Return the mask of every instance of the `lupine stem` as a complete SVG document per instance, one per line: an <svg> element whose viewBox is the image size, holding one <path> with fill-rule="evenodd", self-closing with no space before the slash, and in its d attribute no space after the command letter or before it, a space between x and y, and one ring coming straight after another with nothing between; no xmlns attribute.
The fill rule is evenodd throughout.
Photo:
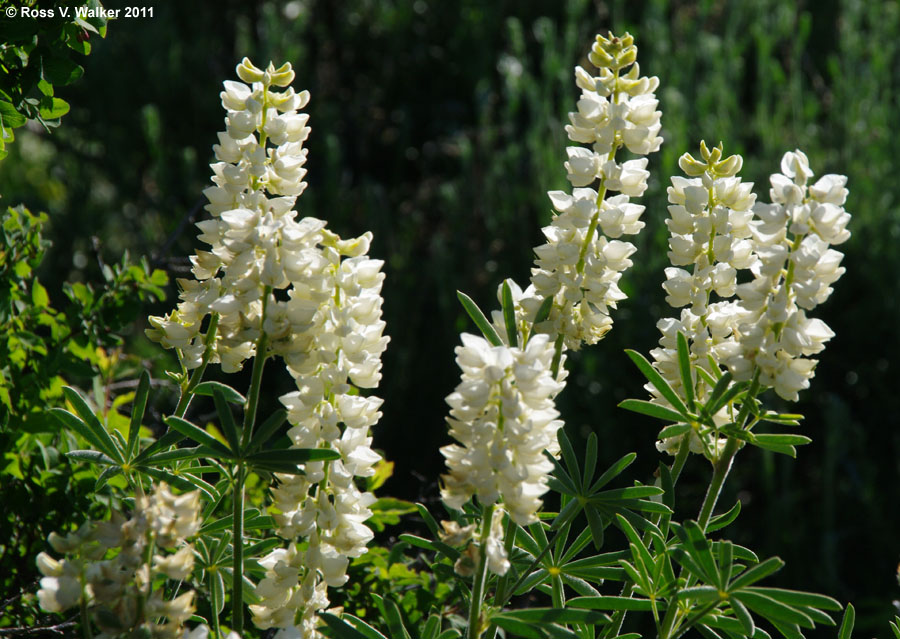
<svg viewBox="0 0 900 639"><path fill-rule="evenodd" d="M211 314L209 326L204 341L205 348L202 357L200 366L194 370L186 386L183 386L180 399L173 415L180 418L184 416L192 398L194 389L200 384L206 368L212 356L217 330L219 315L215 312Z"/></svg>
<svg viewBox="0 0 900 639"><path fill-rule="evenodd" d="M671 474L673 489L676 484L690 452L690 434L682 435L682 440L670 470ZM620 610L615 613L610 624L607 627L602 636L605 637L614 637L619 635L623 625L627 610ZM619 596L629 598L633 595L635 587L634 582L629 581L623 587ZM643 534L643 540L645 544L649 541L650 535L649 530ZM658 523L658 517L653 523Z"/></svg>
<svg viewBox="0 0 900 639"><path fill-rule="evenodd" d="M482 512L482 527L480 536L479 561L473 585L470 604L469 619L467 631L467 639L478 639L482 633L480 618L487 576L487 556L486 547L491 528L494 505L484 505Z"/></svg>
<svg viewBox="0 0 900 639"><path fill-rule="evenodd" d="M234 477L233 506L233 527L234 531L233 544L232 618L232 629L240 636L243 631L243 553L244 467L243 462L239 462Z"/></svg>
<svg viewBox="0 0 900 639"><path fill-rule="evenodd" d="M243 460L238 460L233 481L233 527L234 531L233 544L232 629L241 636L243 629L243 557L244 511L244 483L246 471ZM250 442L255 422L263 371L267 355L267 346L268 338L264 328L265 317L269 298L273 289L269 286L265 286L263 294L259 336L257 340L250 387L245 408L242 432L242 450Z"/></svg>

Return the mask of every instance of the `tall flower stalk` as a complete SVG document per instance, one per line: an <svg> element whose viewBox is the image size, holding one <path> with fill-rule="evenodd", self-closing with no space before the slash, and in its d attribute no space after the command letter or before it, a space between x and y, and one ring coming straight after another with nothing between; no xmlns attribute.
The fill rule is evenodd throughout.
<svg viewBox="0 0 900 639"><path fill-rule="evenodd" d="M179 280L181 303L169 316L151 318L150 337L177 351L182 365L180 417L209 362L220 364L224 372L238 371L247 359L254 358L239 444L242 451L252 450L264 364L273 354L281 357L299 389L282 397L291 427L288 433L294 448L328 449L340 457L332 462L307 462L303 475L276 473L279 484L273 490L279 534L289 541L287 549L276 549L259 562L269 571L257 588L259 603L250 607L254 622L261 628L280 628L280 636L317 637L318 612L327 606L326 587L344 584L349 559L363 554L373 533L364 525L375 497L357 488L356 479L371 476L380 456L372 450L369 429L379 420L381 399L359 392L376 386L381 378L381 356L387 345L381 313L382 262L367 257L372 233L346 240L325 229L326 223L311 216L296 220L295 202L304 189L308 115L296 112L308 103L309 92L296 93L289 86L295 76L290 64L259 70L246 57L236 69L241 82L226 81L220 98L227 112L226 127L214 148L213 185L205 190L212 219L198 223L200 239L211 247L192 256L194 280ZM249 471L242 455L232 466L234 550L233 554L232 627L239 634L243 628L243 538L244 482Z"/></svg>
<svg viewBox="0 0 900 639"><path fill-rule="evenodd" d="M553 191L548 194L555 211L551 224L543 229L547 242L535 248L536 258L530 285L524 292L512 281L503 282L498 291L503 310L493 314L494 326L485 325L485 338L462 334L463 345L455 349L463 379L446 401L451 407L448 423L456 443L442 448L449 472L443 476L442 498L448 507L458 510L475 495L482 507L482 522L477 539L469 543L465 561L457 562L457 572L474 573L468 632L470 639L480 636L487 627L480 619L488 571L503 575L509 567L503 535L502 512L494 506L501 503L512 523L524 526L536 522L553 464L545 455L560 456L557 432L563 425L553 401L565 384L564 351L597 343L612 327L610 312L626 296L617 285L623 271L632 265L633 244L615 238L638 233L645 226L639 219L645 207L630 202L647 189L647 158L622 161L616 157L623 147L639 157L660 149L660 114L654 94L659 79L642 77L636 59L637 51L631 36L597 36L588 59L600 71L597 77L576 66L575 77L582 94L566 128L569 139L592 147L569 146L565 166L573 192ZM456 535L460 543L471 537Z"/></svg>

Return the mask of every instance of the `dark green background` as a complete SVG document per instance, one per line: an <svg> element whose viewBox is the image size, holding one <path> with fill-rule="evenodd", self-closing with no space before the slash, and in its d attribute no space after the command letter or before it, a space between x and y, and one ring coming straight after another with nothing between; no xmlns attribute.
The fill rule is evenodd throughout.
<svg viewBox="0 0 900 639"><path fill-rule="evenodd" d="M615 329L601 344L571 357L569 384L560 402L569 434L579 442L592 430L600 436L602 462L636 450L638 478L648 480L658 461L652 422L615 408L624 397L644 397L641 379L623 353L627 346L645 353L657 344L656 319L674 313L663 301L666 228L665 187L680 155L705 139L745 156L743 179L756 182L762 199L783 152L802 147L818 175L835 171L849 176L852 239L842 247L847 273L818 314L838 333L822 356L812 388L793 409L808 416L801 432L814 438L795 461L752 450L740 454L720 505L724 509L740 497L745 511L730 533L735 541L788 561L777 584L831 594L858 607L858 635L884 635L899 592L895 572L900 555L898 474L897 361L900 318L900 216L895 161L897 153L900 8L896 2L824 0L565 2L310 0L291 2L144 2L154 17L110 22L107 40L95 42L82 81L58 91L73 107L54 134L20 132L0 168L0 192L6 202L49 212L54 246L41 279L56 300L64 279L98 280L95 253L112 262L126 249L179 277L187 275L187 255L198 246L191 222L201 219L215 134L224 127L218 92L244 54L257 63L291 61L297 73L296 87L312 91L308 189L299 201L300 214L321 217L342 237L374 231L371 254L386 261L385 318L392 341L384 361L384 417L376 429L376 443L397 466L385 494L434 501L442 462L437 448L447 442L443 398L459 380L452 353L460 330L472 330L456 301L455 290L465 290L487 309L496 307L495 289L505 276L526 284L534 246L550 216L546 190L566 188L564 123L578 96L571 68L584 63L594 33L628 30L635 36L643 73L658 76L665 145L651 158L645 229L623 287L630 297L615 315ZM695 457L688 464L681 517L693 517L710 470ZM267 406L290 387L290 378L276 361L266 368ZM160 351L143 340L136 326L132 348L161 371ZM172 401L159 393L157 410Z"/></svg>

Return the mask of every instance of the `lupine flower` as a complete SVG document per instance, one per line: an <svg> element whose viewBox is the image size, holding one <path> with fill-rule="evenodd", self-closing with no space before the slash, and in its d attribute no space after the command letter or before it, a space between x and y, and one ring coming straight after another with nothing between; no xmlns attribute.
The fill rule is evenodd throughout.
<svg viewBox="0 0 900 639"><path fill-rule="evenodd" d="M135 501L135 510L130 519L115 511L108 521L92 521L66 536L51 534L49 541L56 551L70 555L58 561L44 552L37 557L38 568L43 575L38 597L41 608L51 612L61 612L84 603L95 613L92 617L104 637L122 636L133 630L164 639L181 639L186 636L195 636L200 630L188 631L183 625L194 613L193 590L187 590L171 601L162 598L162 589L149 590L152 578L163 576L181 581L189 578L193 565L193 549L186 539L195 534L199 527L199 490L175 497L164 483L159 483L151 495L139 495ZM155 554L151 565L145 564L146 552L150 547L177 549L173 554ZM112 619L116 620L116 626L109 624Z"/></svg>
<svg viewBox="0 0 900 639"><path fill-rule="evenodd" d="M481 337L462 334L463 345L456 348L458 366L462 369L462 381L447 399L451 409L448 421L451 435L460 443L441 448L450 472L443 477L442 497L448 506L458 509L475 494L482 504L492 504L501 500L513 520L522 525L537 521L536 514L541 505L540 497L548 490L547 481L552 465L544 455L544 450L559 454L556 431L563 425L552 401L564 385L552 377L549 370L555 348L546 335L534 335L524 348L501 346L493 347Z"/></svg>
<svg viewBox="0 0 900 639"><path fill-rule="evenodd" d="M833 334L822 320L807 318L805 312L829 297L831 284L844 272L839 265L842 255L828 246L847 240L849 215L841 208L847 196L844 176L828 175L807 189L807 180L813 175L805 155L799 151L784 154L781 173L771 176L771 204L757 203L750 184L743 184L736 175L743 163L739 155L723 159L721 146L710 150L701 142L701 161L685 153L678 163L691 178L673 177L669 193L670 260L674 266L666 269L667 303L682 310L679 318L660 319L660 348L651 351L656 368L676 391L683 395L677 357L677 333L687 336L692 363L718 376L720 366L727 368L737 381L748 380L756 373L761 385L773 388L782 398L797 401L798 391L808 387L816 362L807 357L821 351ZM690 450L714 455L724 441L702 440L693 432ZM694 391L701 402L711 389L698 379ZM674 438L659 443L660 448L673 452L678 440ZM713 419L722 425L729 420L724 408ZM748 270L753 279L739 284L738 272ZM649 387L657 402L666 403L656 390Z"/></svg>
<svg viewBox="0 0 900 639"><path fill-rule="evenodd" d="M382 262L367 257L371 232L345 241L325 228L326 222L311 217L296 220L295 200L304 190L306 151L302 146L309 133L308 116L296 112L308 103L309 92L295 93L289 86L295 76L289 64L263 71L246 59L236 68L242 82L226 82L220 98L227 112L226 127L214 149L218 162L212 165L214 185L205 191L213 218L199 223L200 239L212 247L192 257L195 280L181 280L181 303L171 315L151 319L154 328L147 333L165 346L178 348L187 369L201 365L208 337L200 332L206 315L216 313L218 326L210 361L220 363L226 372L238 370L248 357L280 355L297 383L297 390L282 397L292 427L288 433L297 448L330 448L342 454L340 461L307 464L304 475L278 475L279 484L273 491L280 535L291 541L288 549L276 549L262 564L274 572L259 585L260 604L250 607L258 627L278 627L282 635L316 636L317 612L327 606L326 587L344 584L349 559L363 554L373 533L364 525L375 497L356 488L357 478L372 476L380 456L371 449L370 427L380 419L380 398L358 394L357 390L376 387L381 378L381 356L388 342L381 317ZM301 562L295 546L303 539L308 545ZM256 351L264 336L269 349L264 354ZM301 612L301 629L293 624L296 613ZM275 289L287 290L285 295L274 297ZM294 577L287 580L284 571L294 571Z"/></svg>
<svg viewBox="0 0 900 639"><path fill-rule="evenodd" d="M638 220L645 207L630 203L629 198L641 196L647 188L647 158L616 162L617 151L623 146L636 155L646 155L659 149L660 113L653 93L658 85L658 78L641 77L632 36L617 38L611 35L608 39L598 35L589 57L601 74L596 78L580 67L575 68L576 83L582 90L582 95L566 129L570 139L593 147L568 147L566 167L574 192L554 191L549 193L555 212L551 225L543 229L547 242L535 249L536 258L527 299L521 305L532 320L543 299L551 296L554 301L549 318L537 330L553 335L564 335L567 348L579 349L582 344L595 344L612 326L609 310L626 297L617 285L622 272L633 265L629 257L636 250L632 244L614 238L638 233L644 224ZM608 192L620 192L617 196L607 197ZM599 179L598 189L590 188Z"/></svg>

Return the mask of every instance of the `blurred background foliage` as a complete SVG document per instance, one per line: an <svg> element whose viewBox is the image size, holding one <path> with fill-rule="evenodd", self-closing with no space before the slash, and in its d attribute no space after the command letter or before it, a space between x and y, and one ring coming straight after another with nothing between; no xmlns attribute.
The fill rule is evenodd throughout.
<svg viewBox="0 0 900 639"><path fill-rule="evenodd" d="M622 352L627 347L646 353L657 344L656 320L674 312L663 301L667 177L678 173L677 158L704 139L745 156L743 179L756 182L762 199L783 152L802 147L816 172L848 174L853 238L843 247L847 273L820 314L836 332L797 411L807 415L802 432L814 438L795 461L752 449L740 455L721 506L740 498L745 509L734 540L788 561L777 583L831 594L857 605L859 634L883 633L899 590L895 572L900 553L900 421L896 407L900 312L900 181L895 178L895 133L900 127L900 3L874 0L572 0L545 2L462 0L228 0L212 3L153 3L153 17L112 21L105 41L95 37L83 78L56 91L72 108L52 135L33 125L21 128L0 167L0 190L7 205L21 203L50 217L43 234L53 242L38 273L53 303L64 302L63 281L102 281L101 264L118 261L126 250L177 277L189 276L187 256L198 246L192 223L201 219L215 133L224 127L219 88L245 54L256 63L291 61L297 72L296 87L312 91L309 187L298 203L301 214L321 217L342 237L374 231L373 255L386 261L385 316L391 338L379 395L386 399L375 442L397 466L383 493L423 501L435 501L446 435L443 398L458 382L453 350L461 330L473 331L454 297L459 288L487 308L497 308L496 289L505 276L527 284L532 252L551 213L546 191L565 187L565 122L577 99L572 67L583 64L595 32L628 30L635 36L643 73L658 76L665 145L651 160L652 183L644 198L646 227L623 287L630 297L615 315L615 330L598 346L570 355L570 383L560 401L569 434L577 441L597 431L605 464L634 449L642 479L649 479L660 455L654 448L655 423L615 408L621 399L644 396L640 376ZM169 360L143 338L141 321L132 328L129 351L154 364L157 379ZM695 458L685 471L695 479L687 516L700 504L709 469ZM270 362L266 380L269 405L292 385L289 376ZM173 297L146 312L165 312Z"/></svg>

